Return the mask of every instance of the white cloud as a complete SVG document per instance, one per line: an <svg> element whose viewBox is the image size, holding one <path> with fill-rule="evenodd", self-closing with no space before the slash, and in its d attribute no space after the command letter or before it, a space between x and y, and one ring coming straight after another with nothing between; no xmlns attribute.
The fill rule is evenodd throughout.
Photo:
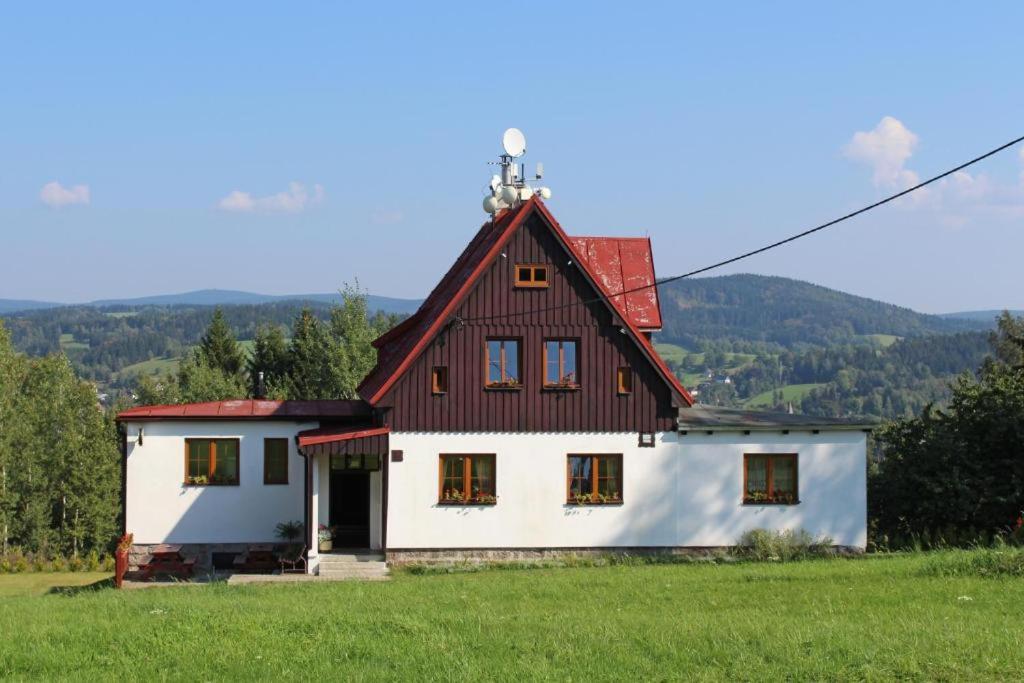
<svg viewBox="0 0 1024 683"><path fill-rule="evenodd" d="M70 188L65 188L57 181L53 181L44 185L39 193L39 197L41 201L49 206L55 207L59 207L76 204L90 204L90 191L88 185L76 185Z"/></svg>
<svg viewBox="0 0 1024 683"><path fill-rule="evenodd" d="M919 183L918 174L904 167L907 161L911 157L918 142L918 136L907 128L900 120L890 116L885 116L872 131L856 132L851 140L844 148L844 153L848 158L868 164L873 170L873 181L876 186L902 190Z"/></svg>
<svg viewBox="0 0 1024 683"><path fill-rule="evenodd" d="M959 171L927 188L919 189L898 202L902 207L931 211L943 225L956 228L964 226L976 219L1018 218L1024 214L1024 171L1018 185L999 181L982 172L975 175L967 171ZM845 157L871 166L874 186L892 190L903 190L920 183L919 174L907 167L920 138L895 117L885 116L872 131L857 132L843 150ZM1024 162L1024 148L1019 155Z"/></svg>
<svg viewBox="0 0 1024 683"><path fill-rule="evenodd" d="M261 211L270 212L300 212L309 206L319 203L323 200L324 194L323 186L319 184L314 184L311 195L303 184L292 181L286 191L263 197L253 197L250 193L237 190L233 191L219 201L218 207L226 211L249 212Z"/></svg>

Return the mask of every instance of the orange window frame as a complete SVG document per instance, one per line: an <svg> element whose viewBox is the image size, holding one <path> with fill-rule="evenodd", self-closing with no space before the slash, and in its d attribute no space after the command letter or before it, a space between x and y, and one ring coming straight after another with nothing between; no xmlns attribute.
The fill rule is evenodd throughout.
<svg viewBox="0 0 1024 683"><path fill-rule="evenodd" d="M622 366L617 369L616 377L617 389L617 393L621 395L633 393L633 377L632 368L627 366Z"/></svg>
<svg viewBox="0 0 1024 683"><path fill-rule="evenodd" d="M494 453L484 454L443 453L439 455L439 476L438 503L445 505L457 504L472 505L494 505L497 501L496 493L497 485L496 457ZM491 500L481 501L464 498L460 501L445 498L445 464L447 460L462 459L463 465L461 493L464 495L472 490L472 460L489 460L492 474L491 481L494 490L486 494Z"/></svg>
<svg viewBox="0 0 1024 683"><path fill-rule="evenodd" d="M433 366L431 372L431 392L435 395L444 394L448 392L448 382L449 378L447 366Z"/></svg>
<svg viewBox="0 0 1024 683"><path fill-rule="evenodd" d="M484 344L485 349L484 360L484 382L486 388L513 389L521 388L523 382L521 378L523 369L522 365L521 340L517 338L486 338ZM491 365L490 346L492 342L500 342L499 372L500 378L497 382L490 381L490 369ZM507 362L508 358L507 343L515 343L516 368L520 377L510 379L507 372Z"/></svg>
<svg viewBox="0 0 1024 683"><path fill-rule="evenodd" d="M241 455L239 438L214 438L198 437L196 438L186 438L184 446L184 484L189 486L220 485L236 486L240 484ZM213 482L213 478L216 474L216 445L223 442L234 442L237 461L236 466L236 476L232 482ZM209 441L209 465L206 484L198 484L190 481L189 466L190 444L197 441Z"/></svg>
<svg viewBox="0 0 1024 683"><path fill-rule="evenodd" d="M571 339L549 338L542 341L543 386L549 388L580 388L579 368L580 364L579 351L579 340ZM565 366L565 344L573 344L575 348L575 367L573 371L576 380L569 382L550 382L547 377L548 363L548 344L558 342L558 377L566 377Z"/></svg>
<svg viewBox="0 0 1024 683"><path fill-rule="evenodd" d="M572 484L575 479L572 475L572 459L577 458L591 458L591 465L590 484L591 490L589 494L592 500L588 504L594 504L599 494L601 477L599 460L604 459L612 459L617 460L617 474L615 478L616 487L619 498L608 502L615 504L621 504L624 498L623 487L623 454L584 454L574 453L567 455L566 466L567 479L566 484L566 503L578 504L572 493Z"/></svg>
<svg viewBox="0 0 1024 683"><path fill-rule="evenodd" d="M742 494L744 504L769 505L794 505L799 503L799 480L798 453L745 453L743 463L743 485ZM748 489L748 477L750 460L754 458L766 458L766 500L755 500L750 497ZM792 461L793 477L793 485L791 495L787 492L785 500L774 500L777 496L774 486L774 468L776 461L787 460Z"/></svg>
<svg viewBox="0 0 1024 683"><path fill-rule="evenodd" d="M546 264L516 264L514 267L514 285L518 288L545 288L549 287L550 281L550 267ZM543 273L543 277L538 280L537 273ZM528 278L522 278L524 271L528 274Z"/></svg>
<svg viewBox="0 0 1024 683"><path fill-rule="evenodd" d="M287 485L289 482L288 472L289 468L289 463L288 454L289 450L287 438L264 438L264 485ZM271 469L268 465L272 454L269 445L272 443L283 443L284 452L284 462L283 479L271 477Z"/></svg>

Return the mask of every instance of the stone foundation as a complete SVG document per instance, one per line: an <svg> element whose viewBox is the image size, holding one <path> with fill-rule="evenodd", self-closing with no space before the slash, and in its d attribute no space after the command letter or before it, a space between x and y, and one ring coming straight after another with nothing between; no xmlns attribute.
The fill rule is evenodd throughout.
<svg viewBox="0 0 1024 683"><path fill-rule="evenodd" d="M660 555L701 557L724 552L729 548L697 547L603 547L601 548L535 548L483 549L388 549L385 554L388 565L425 564L527 562L536 562L574 557L581 558L597 558L611 555L654 556Z"/></svg>
<svg viewBox="0 0 1024 683"><path fill-rule="evenodd" d="M736 546L699 547L688 546L684 547L615 547L581 548L437 549L388 549L385 553L387 564L395 566L414 564L497 563L518 562L538 562L571 558L598 558L612 555L623 556L655 557L660 556L701 558L731 554ZM835 552L842 554L862 554L864 549L843 546L834 546Z"/></svg>
<svg viewBox="0 0 1024 683"><path fill-rule="evenodd" d="M210 543L208 544L181 544L181 555L186 559L196 558L195 573L206 573L213 570L213 553L239 554L244 553L252 543ZM149 562L152 550L160 544L133 544L129 552L128 573L137 572L140 566ZM278 543L273 543L275 552L285 550L286 544Z"/></svg>

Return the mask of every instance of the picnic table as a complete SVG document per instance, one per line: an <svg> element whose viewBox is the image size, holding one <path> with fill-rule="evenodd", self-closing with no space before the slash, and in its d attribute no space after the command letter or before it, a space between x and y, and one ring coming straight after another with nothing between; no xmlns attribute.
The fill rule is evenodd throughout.
<svg viewBox="0 0 1024 683"><path fill-rule="evenodd" d="M247 551L243 554L236 557L233 564L236 570L242 572L269 572L278 569L279 565L279 561L274 552L274 546L271 544L253 544L248 546Z"/></svg>
<svg viewBox="0 0 1024 683"><path fill-rule="evenodd" d="M151 551L151 557L149 562L140 566L142 580L152 579L155 575L163 575L176 576L180 578L191 578L195 563L195 558L185 559L181 554L181 545L167 544L160 544Z"/></svg>

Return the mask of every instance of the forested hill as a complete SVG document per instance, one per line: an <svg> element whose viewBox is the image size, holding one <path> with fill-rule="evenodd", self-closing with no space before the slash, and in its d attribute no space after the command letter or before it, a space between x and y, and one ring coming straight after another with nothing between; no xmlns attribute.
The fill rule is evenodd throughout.
<svg viewBox="0 0 1024 683"><path fill-rule="evenodd" d="M697 348L705 340L738 340L777 343L789 349L806 345L821 346L868 341L872 335L911 337L937 333L951 333L992 328L995 320L947 318L919 313L909 309L841 292L805 282L781 277L742 274L727 276L681 280L664 285L660 290L664 327L658 341L675 343L688 348Z"/></svg>

